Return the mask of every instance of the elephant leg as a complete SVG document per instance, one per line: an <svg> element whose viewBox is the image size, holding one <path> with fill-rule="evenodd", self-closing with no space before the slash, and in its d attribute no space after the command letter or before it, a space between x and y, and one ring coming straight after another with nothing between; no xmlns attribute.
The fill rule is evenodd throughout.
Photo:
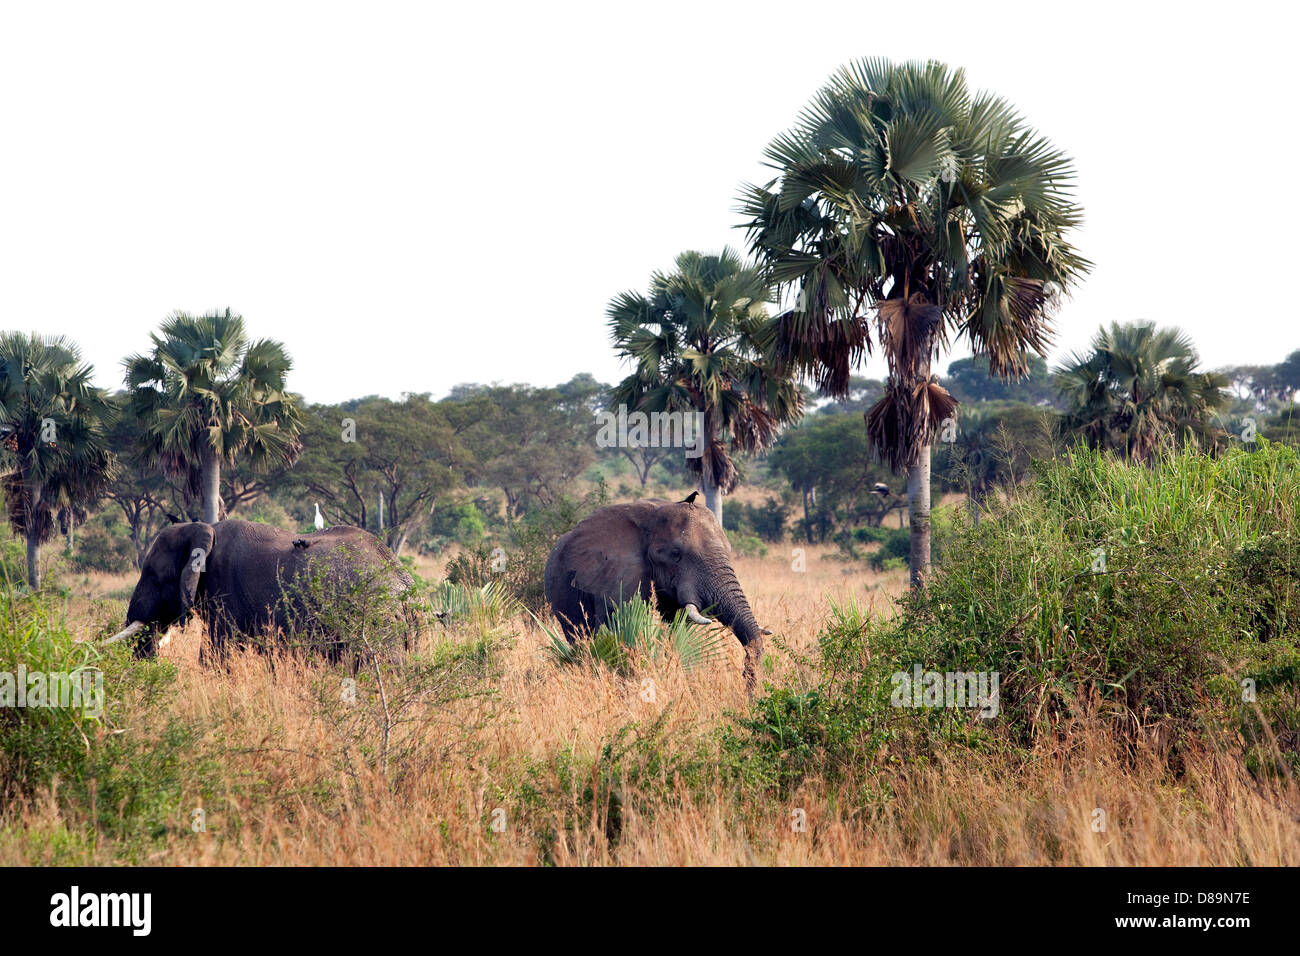
<svg viewBox="0 0 1300 956"><path fill-rule="evenodd" d="M598 628L597 617L597 610L603 603L596 600L595 596L574 588L569 591L560 605L554 608L564 636L569 644L573 645L580 636Z"/></svg>
<svg viewBox="0 0 1300 956"><path fill-rule="evenodd" d="M223 613L214 613L205 618L206 639L200 644L199 659L202 666L224 666L228 663L229 644L231 629Z"/></svg>

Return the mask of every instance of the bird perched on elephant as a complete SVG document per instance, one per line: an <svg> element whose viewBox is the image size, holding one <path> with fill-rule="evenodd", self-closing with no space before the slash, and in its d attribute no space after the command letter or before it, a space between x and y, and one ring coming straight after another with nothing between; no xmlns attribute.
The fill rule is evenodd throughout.
<svg viewBox="0 0 1300 956"><path fill-rule="evenodd" d="M654 599L660 614L671 620L680 609L696 624L711 624L701 609L712 609L718 621L731 629L745 650L744 674L748 690L753 691L766 630L759 627L733 568L729 541L711 510L694 504L695 492L682 502L653 499L602 507L560 538L548 558L545 573L545 593L570 644L582 634L599 629L615 604L639 594L644 600Z"/></svg>
<svg viewBox="0 0 1300 956"><path fill-rule="evenodd" d="M303 536L260 523L229 519L212 524L197 521L169 525L161 530L145 555L140 576L128 606L126 628L108 641L134 639L137 656L154 656L159 635L194 612L207 624L208 642L201 650L200 660L223 656L229 640L260 634L310 621L319 610L305 605L322 593L311 585L324 581L326 595L361 584L397 599L414 583L389 549L371 533L354 527L338 526Z"/></svg>

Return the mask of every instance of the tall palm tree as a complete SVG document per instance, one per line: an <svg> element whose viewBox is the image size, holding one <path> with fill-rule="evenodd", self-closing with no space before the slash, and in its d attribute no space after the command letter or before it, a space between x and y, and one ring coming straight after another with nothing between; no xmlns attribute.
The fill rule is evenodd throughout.
<svg viewBox="0 0 1300 956"><path fill-rule="evenodd" d="M701 413L703 421L702 454L686 459L689 468L698 475L708 508L722 521L722 495L732 493L740 477L733 455L760 453L770 445L782 425L797 420L803 409L803 396L790 377L777 373L771 360L776 326L765 307L770 291L762 270L746 265L735 251L726 247L718 255L687 251L677 257L673 272L653 274L648 295L628 291L612 300L607 311L612 339L620 356L633 362L635 370L612 390L610 404L648 413L665 412Z"/></svg>
<svg viewBox="0 0 1300 956"><path fill-rule="evenodd" d="M296 460L299 450L300 416L294 397L286 391L286 378L292 363L282 344L268 339L249 342L242 317L226 312L193 317L184 313L173 314L152 337L153 348L149 354L129 357L124 362L129 393L128 408L145 426L147 445L143 452L168 475L185 478L190 498L200 501L204 520L214 524L220 517L220 466L246 454L254 470Z"/></svg>
<svg viewBox="0 0 1300 956"><path fill-rule="evenodd" d="M1163 443L1193 443L1203 446L1216 446L1224 434L1214 423L1215 414L1230 405L1227 375L1199 371L1199 357L1187 334L1175 328L1159 329L1152 323L1114 324L1097 332L1089 353L1075 354L1057 371L1056 381L1067 408L1060 421L1062 434L1080 436L1091 446L1119 449L1130 460L1148 462Z"/></svg>
<svg viewBox="0 0 1300 956"><path fill-rule="evenodd" d="M845 395L852 370L875 346L882 350L890 368L886 394L866 415L872 442L892 468L908 473L912 584L920 587L930 564L930 446L938 426L955 412L956 402L931 373L931 364L952 337L967 337L976 354L988 356L991 373L1007 377L1025 374L1031 352L1043 353L1049 340L1051 304L1089 267L1065 238L1082 218L1072 199L1073 164L998 97L968 91L964 72L936 62L898 64L868 58L840 69L804 110L795 128L771 142L764 157L779 176L765 185L745 187L740 200L752 249L779 287L798 291L797 305L781 315L776 343L779 357L835 398Z"/></svg>
<svg viewBox="0 0 1300 956"><path fill-rule="evenodd" d="M39 549L54 534L56 513L64 512L64 519L81 514L96 500L111 476L114 464L105 436L114 411L105 391L92 386L93 367L82 362L78 348L67 338L8 332L0 334L0 477L11 528L26 538L28 582L33 589L40 586Z"/></svg>

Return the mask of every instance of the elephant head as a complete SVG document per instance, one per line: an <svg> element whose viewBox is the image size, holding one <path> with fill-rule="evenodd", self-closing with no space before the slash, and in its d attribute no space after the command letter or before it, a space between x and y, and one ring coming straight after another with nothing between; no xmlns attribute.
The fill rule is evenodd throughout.
<svg viewBox="0 0 1300 956"><path fill-rule="evenodd" d="M201 578L214 543L214 526L200 522L172 524L162 529L150 547L143 562L140 576L129 603L125 629L108 641L135 639L143 630L147 635L137 639L135 650L138 656L152 656L157 650L157 634L186 617L195 604Z"/></svg>
<svg viewBox="0 0 1300 956"><path fill-rule="evenodd" d="M594 627L604 620L607 604L638 594L649 598L651 585L661 614L671 618L680 608L696 623L713 623L703 612L710 611L736 635L746 652L745 674L748 686L753 687L757 662L761 657L764 630L760 628L733 569L731 550L722 527L709 509L694 504L694 493L684 501L648 500L603 508L587 518L559 541L548 562L546 580L547 594L570 638L582 626Z"/></svg>

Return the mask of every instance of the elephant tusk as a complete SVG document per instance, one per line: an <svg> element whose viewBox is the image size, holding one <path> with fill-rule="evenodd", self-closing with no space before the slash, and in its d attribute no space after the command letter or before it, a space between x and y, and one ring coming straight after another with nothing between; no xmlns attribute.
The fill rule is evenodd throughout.
<svg viewBox="0 0 1300 956"><path fill-rule="evenodd" d="M689 620L696 624L705 625L714 623L713 620L702 615L694 604L686 604L684 609Z"/></svg>
<svg viewBox="0 0 1300 956"><path fill-rule="evenodd" d="M773 632L772 630L764 627L765 628L760 628L760 634L767 636L770 636Z"/></svg>
<svg viewBox="0 0 1300 956"><path fill-rule="evenodd" d="M117 634L101 642L105 645L128 639L136 635L147 626L145 622L137 621L130 622L126 628Z"/></svg>

